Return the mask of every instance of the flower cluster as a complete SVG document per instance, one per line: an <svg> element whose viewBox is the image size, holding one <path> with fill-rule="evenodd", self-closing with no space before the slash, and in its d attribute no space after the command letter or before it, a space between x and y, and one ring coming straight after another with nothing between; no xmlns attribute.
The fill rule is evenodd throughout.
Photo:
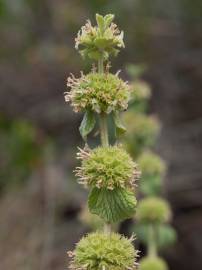
<svg viewBox="0 0 202 270"><path fill-rule="evenodd" d="M107 147L98 147L90 151L80 150L77 157L82 159L82 166L76 168L76 174L80 179L80 183L90 187L105 188L112 190L117 187L134 189L135 185L135 181L139 179L140 173L136 165L131 158L123 148L119 146L111 146Z"/></svg>
<svg viewBox="0 0 202 270"><path fill-rule="evenodd" d="M118 234L114 233L109 234L96 232L89 234L81 239L77 245L74 252L68 252L69 256L73 258L70 264L70 269L81 270L104 270L102 269L111 270L131 270L136 268L136 263L137 252L134 248L132 243L133 239L128 239Z"/></svg>
<svg viewBox="0 0 202 270"><path fill-rule="evenodd" d="M142 199L139 203L137 210L136 216L139 221L143 223L152 223L156 224L159 223L163 223L169 221L171 217L171 210L169 205L166 200L156 197L147 197L149 198Z"/></svg>
<svg viewBox="0 0 202 270"><path fill-rule="evenodd" d="M107 59L111 55L116 56L120 48L124 47L123 36L123 32L118 29L116 24L113 23L114 15L110 14L103 16L96 14L97 26L92 26L90 21L88 20L86 24L82 27L77 36L75 40L76 41L75 48L79 50L81 55L84 57L88 57L92 59L97 60L101 58Z"/></svg>
<svg viewBox="0 0 202 270"><path fill-rule="evenodd" d="M146 152L143 152L141 156L140 156L138 160L138 164L139 164L141 169L144 173L146 175L159 175L162 177L166 169L165 166L165 164L161 158L153 153L149 151L144 151Z"/></svg>
<svg viewBox="0 0 202 270"><path fill-rule="evenodd" d="M95 112L99 113L103 112L108 114L114 111L121 111L127 109L128 104L130 97L130 90L128 84L119 78L118 74L104 73L100 74L95 72L92 72L87 75L81 74L81 78L75 78L72 74L67 80L67 86L70 87L70 91L65 93L65 100L71 103L75 112L86 110L91 110Z"/></svg>
<svg viewBox="0 0 202 270"><path fill-rule="evenodd" d="M158 257L146 257L148 258L143 258L140 262L140 266L139 270L168 270L168 267L165 261L162 259Z"/></svg>

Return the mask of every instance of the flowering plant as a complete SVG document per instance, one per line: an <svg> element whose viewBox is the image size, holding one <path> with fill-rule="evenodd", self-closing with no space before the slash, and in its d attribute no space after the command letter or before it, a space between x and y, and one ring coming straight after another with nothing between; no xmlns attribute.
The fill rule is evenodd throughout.
<svg viewBox="0 0 202 270"><path fill-rule="evenodd" d="M123 32L118 30L117 26L113 23L114 15L110 14L103 16L96 14L97 25L93 27L90 21L87 21L86 25L82 27L77 36L76 41L76 47L82 56L97 61L97 69L94 67L90 73L85 75L81 72L81 77L77 78L72 74L67 80L68 92L65 93L65 100L71 104L75 112L83 112L84 116L79 129L83 138L87 143L87 137L95 127L96 121L99 118L101 145L91 150L88 146L83 149L79 149L78 158L81 162L81 166L76 168L75 172L79 182L90 190L88 198L88 207L90 212L97 215L104 220L103 231L88 234L79 241L74 251L67 254L71 257L70 268L78 270L131 270L136 268L136 264L137 252L132 243L133 238L129 239L118 234L112 232L112 224L134 216L136 209L136 200L134 192L136 185L136 180L139 179L140 173L136 164L122 146L118 145L111 145L109 141L108 130L108 115L112 116L113 121L115 128L115 132L117 137L123 134L126 130L120 119L119 112L127 109L130 98L130 88L127 82L125 82L116 74L109 73L109 65L107 61L109 57L118 53L120 48L124 47L123 36Z"/></svg>

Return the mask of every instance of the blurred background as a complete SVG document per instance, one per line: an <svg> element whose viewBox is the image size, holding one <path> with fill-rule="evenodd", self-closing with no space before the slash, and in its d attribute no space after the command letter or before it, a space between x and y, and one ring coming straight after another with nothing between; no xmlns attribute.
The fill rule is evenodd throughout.
<svg viewBox="0 0 202 270"><path fill-rule="evenodd" d="M75 155L77 146L83 145L78 129L82 116L74 113L64 101L63 93L66 89L66 78L71 71L78 75L80 70L89 71L90 63L82 61L74 47L74 37L87 18L93 19L96 12L103 14L112 13L116 14L116 23L124 30L126 47L119 55L118 59L112 59L113 71L122 68L121 76L125 79L129 79L126 67L130 64L143 64L147 67L142 77L153 88L149 106L149 112L156 115L160 120L162 128L155 147L156 151L166 162L168 168L164 181L164 194L171 204L173 211L173 225L178 235L178 241L170 248L165 250L162 255L166 258L171 269L195 270L202 269L202 88L202 0L194 0L79 0L0 0L0 175L0 269L30 270L34 269L45 270L57 270L67 268L66 250L73 248L74 244L88 229L78 218L81 209L85 203L87 195L78 185L72 172L76 165ZM127 233L127 228L122 225L121 230Z"/></svg>

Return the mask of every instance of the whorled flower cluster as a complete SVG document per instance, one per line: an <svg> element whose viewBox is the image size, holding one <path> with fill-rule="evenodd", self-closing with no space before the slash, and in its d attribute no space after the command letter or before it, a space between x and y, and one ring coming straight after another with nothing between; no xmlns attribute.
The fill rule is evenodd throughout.
<svg viewBox="0 0 202 270"><path fill-rule="evenodd" d="M131 270L136 269L136 264L137 252L132 244L133 238L129 239L116 233L107 234L95 232L97 233L92 233L82 238L76 246L74 252L68 252L68 254L72 259L70 263L70 269L79 270L104 270L102 269L111 270Z"/></svg>
<svg viewBox="0 0 202 270"><path fill-rule="evenodd" d="M168 270L168 267L165 261L162 259L158 257L145 257L147 258L143 258L140 262L140 265L139 270Z"/></svg>
<svg viewBox="0 0 202 270"><path fill-rule="evenodd" d="M139 203L136 214L136 217L140 222L148 224L154 224L163 223L169 221L171 217L171 210L169 205L167 201L163 199L156 197L149 197L141 200Z"/></svg>
<svg viewBox="0 0 202 270"><path fill-rule="evenodd" d="M70 91L65 93L65 98L66 102L70 102L75 112L87 110L93 111L97 113L106 113L108 114L114 111L122 111L127 109L130 98L130 89L127 83L118 77L118 74L104 73L100 74L95 72L92 72L86 75L82 73L80 78L75 78L72 74L67 80L67 85L70 89Z"/></svg>
<svg viewBox="0 0 202 270"><path fill-rule="evenodd" d="M89 57L89 58L97 60L101 58L108 59L109 55L116 56L120 48L124 47L123 36L123 32L118 29L117 25L113 23L114 15L110 14L103 16L96 14L97 26L93 26L89 20L87 22L81 29L78 33L76 39L75 48L79 50L81 55L84 57Z"/></svg>
<svg viewBox="0 0 202 270"><path fill-rule="evenodd" d="M85 186L90 187L105 188L111 190L119 187L124 188L134 189L136 185L136 180L138 180L140 176L140 172L137 167L137 164L133 162L132 158L128 154L121 146L111 146L107 147L98 147L92 150L87 151L80 149L78 156L82 161L81 167L76 167L76 174L79 178L79 182Z"/></svg>

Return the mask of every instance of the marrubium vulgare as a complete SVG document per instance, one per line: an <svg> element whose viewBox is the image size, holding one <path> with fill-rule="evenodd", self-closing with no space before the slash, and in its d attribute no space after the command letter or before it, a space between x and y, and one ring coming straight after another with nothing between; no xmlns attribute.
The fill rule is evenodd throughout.
<svg viewBox="0 0 202 270"><path fill-rule="evenodd" d="M88 204L89 211L93 214L95 214L104 220L103 231L87 234L78 242L74 251L67 253L71 257L70 268L81 270L131 270L136 268L137 252L132 242L132 238L129 239L117 233L112 232L112 224L134 216L136 209L136 202L135 193L137 181L141 175L137 165L121 145L113 144L109 141L108 130L108 117L111 117L114 126L115 136L118 139L126 130L121 121L119 113L127 109L131 94L129 85L121 79L118 72L115 74L109 72L109 57L117 55L120 49L125 47L123 40L123 32L119 30L114 21L114 15L110 14L103 16L96 14L97 26L93 26L89 20L81 29L76 38L76 48L80 53L84 59L88 58L94 62L93 67L89 74L81 73L80 77L77 77L72 74L68 77L67 82L68 91L65 94L65 100L70 103L75 112L83 112L84 116L79 129L82 137L87 145L84 149L80 148L77 156L82 164L74 170L79 182L89 189ZM88 136L96 126L97 119L99 122L99 129L101 145L91 149L87 142Z"/></svg>

